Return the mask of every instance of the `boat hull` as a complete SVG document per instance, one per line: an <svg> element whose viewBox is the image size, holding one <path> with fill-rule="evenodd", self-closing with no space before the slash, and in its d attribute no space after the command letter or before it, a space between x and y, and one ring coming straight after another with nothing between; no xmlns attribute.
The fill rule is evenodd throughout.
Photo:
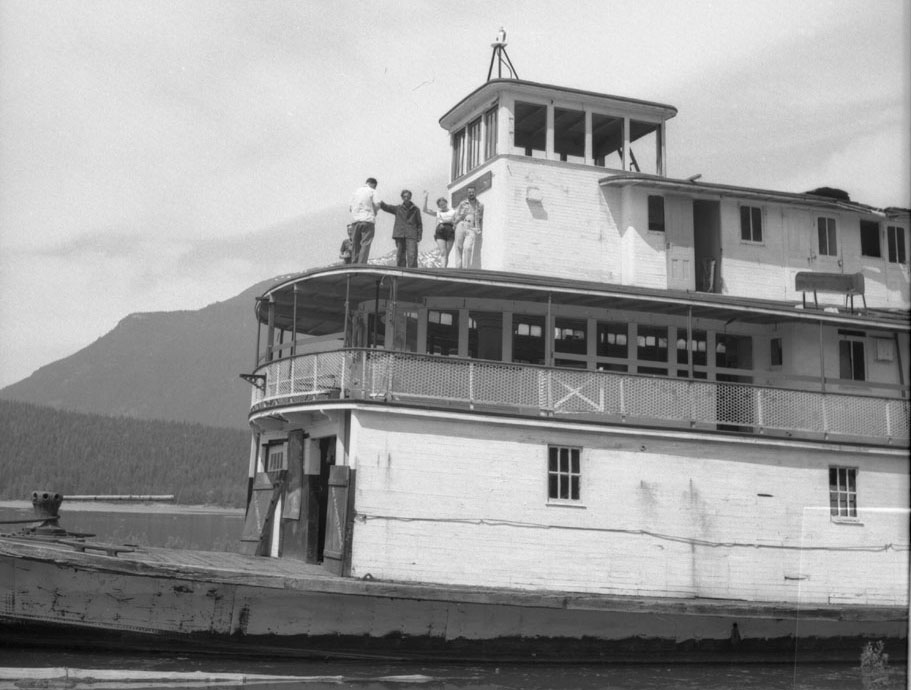
<svg viewBox="0 0 911 690"><path fill-rule="evenodd" d="M262 575L221 568L167 566L104 555L35 550L29 555L8 553L0 541L0 638L8 644L42 644L58 646L187 651L314 658L360 658L511 661L644 662L843 660L858 658L865 641L884 640L892 659L906 654L907 613L898 608L871 608L795 610L736 602L629 598L468 589L347 579L316 575L298 577L266 572ZM249 559L268 565L267 559Z"/></svg>

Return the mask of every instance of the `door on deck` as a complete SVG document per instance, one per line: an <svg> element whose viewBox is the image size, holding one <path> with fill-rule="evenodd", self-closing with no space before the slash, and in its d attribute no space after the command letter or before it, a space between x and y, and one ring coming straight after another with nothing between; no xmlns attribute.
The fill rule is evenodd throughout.
<svg viewBox="0 0 911 690"><path fill-rule="evenodd" d="M732 431L751 431L754 424L754 408L753 389L748 386L735 384L749 384L753 381L752 376L728 372L717 372L716 381L732 385L720 385L717 390L716 405L716 417L719 422L718 429ZM752 338L748 336L732 335L718 333L716 337L715 354L716 368L752 370Z"/></svg>
<svg viewBox="0 0 911 690"><path fill-rule="evenodd" d="M721 236L720 205L718 201L695 199L693 203L694 253L695 291L719 294L722 290L721 269L722 259Z"/></svg>
<svg viewBox="0 0 911 690"><path fill-rule="evenodd" d="M282 504L281 556L301 560L310 563L322 562L326 528L329 469L335 462L336 436L311 439L301 431L293 431L289 436L290 459L285 486L285 494Z"/></svg>
<svg viewBox="0 0 911 690"><path fill-rule="evenodd" d="M688 212L689 200L669 196L665 198L666 210L666 227L667 285L668 289L694 290L694 254L693 231Z"/></svg>

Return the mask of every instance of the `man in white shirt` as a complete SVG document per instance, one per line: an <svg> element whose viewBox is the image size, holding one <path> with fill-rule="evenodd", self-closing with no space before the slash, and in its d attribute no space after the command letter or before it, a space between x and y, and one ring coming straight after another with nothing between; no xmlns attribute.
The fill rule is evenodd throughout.
<svg viewBox="0 0 911 690"><path fill-rule="evenodd" d="M379 201L376 196L377 179L371 177L366 180L365 185L359 188L354 192L349 209L351 213L353 230L352 237L352 255L351 262L364 264L368 262L371 244L374 236L376 213L379 207Z"/></svg>

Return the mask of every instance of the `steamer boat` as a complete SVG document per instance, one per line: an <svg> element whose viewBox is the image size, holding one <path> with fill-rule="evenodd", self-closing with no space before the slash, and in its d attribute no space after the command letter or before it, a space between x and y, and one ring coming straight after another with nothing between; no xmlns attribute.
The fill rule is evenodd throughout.
<svg viewBox="0 0 911 690"><path fill-rule="evenodd" d="M864 641L883 640L894 659L906 655L909 571L909 210L872 208L827 190L793 193L672 178L666 174L667 123L678 112L671 105L520 80L499 41L493 48L502 70L441 116L453 146L450 191L454 207L473 186L486 211L472 265L451 269L355 265L325 267L281 280L259 297L256 366L244 378L252 384L249 504L239 554L127 548L45 533L0 538L0 624L7 639L303 656L586 661L800 660L857 658Z"/></svg>

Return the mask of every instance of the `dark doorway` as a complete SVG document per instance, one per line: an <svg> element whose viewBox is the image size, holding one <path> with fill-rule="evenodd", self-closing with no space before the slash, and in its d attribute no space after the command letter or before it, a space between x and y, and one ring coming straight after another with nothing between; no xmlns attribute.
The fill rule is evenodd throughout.
<svg viewBox="0 0 911 690"><path fill-rule="evenodd" d="M716 407L717 420L725 422L717 425L719 430L736 431L752 431L754 422L753 388L733 384L750 384L754 381L751 375L741 375L734 372L717 372L716 381L726 385L717 386ZM752 338L747 336L716 334L715 357L716 368L752 370Z"/></svg>
<svg viewBox="0 0 911 690"><path fill-rule="evenodd" d="M720 293L722 289L722 278L721 267L722 259L721 236L720 205L719 201L701 200L693 200L694 249L696 290L701 292Z"/></svg>

